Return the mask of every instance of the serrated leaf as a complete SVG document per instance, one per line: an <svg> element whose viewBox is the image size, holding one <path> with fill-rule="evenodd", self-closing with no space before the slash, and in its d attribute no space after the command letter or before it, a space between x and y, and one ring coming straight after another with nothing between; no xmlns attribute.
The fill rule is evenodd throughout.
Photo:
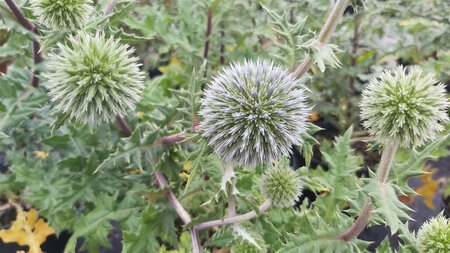
<svg viewBox="0 0 450 253"><path fill-rule="evenodd" d="M399 164L394 164L392 170L390 178L389 178L391 182L395 183L403 194L415 194L414 190L408 186L407 182L410 178L415 176L419 176L423 174L422 166L426 160L433 158L433 153L437 152L438 150L447 146L447 141L450 135L445 135L427 145L425 148L419 151L411 150L409 158L406 162Z"/></svg>
<svg viewBox="0 0 450 253"><path fill-rule="evenodd" d="M225 247L229 245L234 239L234 235L232 229L229 227L228 226L224 226L210 237L207 243L207 245L211 246L220 247Z"/></svg>
<svg viewBox="0 0 450 253"><path fill-rule="evenodd" d="M373 218L379 223L383 222L390 227L392 234L395 234L398 230L400 226L403 226L403 220L411 220L410 216L405 212L413 210L398 199L397 194L395 190L395 186L390 183L386 183L384 184L379 182L374 179L365 179L366 184L362 190L371 198L372 203L375 207L373 212L377 215Z"/></svg>

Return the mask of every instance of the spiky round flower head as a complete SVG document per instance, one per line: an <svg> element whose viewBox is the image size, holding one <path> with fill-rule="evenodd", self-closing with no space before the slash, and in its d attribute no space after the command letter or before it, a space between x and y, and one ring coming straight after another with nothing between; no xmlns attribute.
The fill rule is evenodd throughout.
<svg viewBox="0 0 450 253"><path fill-rule="evenodd" d="M30 0L30 5L31 5L33 14L37 17L38 21L48 29L57 31L64 30L74 30L82 27L87 22L89 15L93 12L92 0Z"/></svg>
<svg viewBox="0 0 450 253"><path fill-rule="evenodd" d="M422 253L439 253L450 252L450 224L449 220L444 217L441 213L439 216L435 217L424 223L417 233L417 240L419 251Z"/></svg>
<svg viewBox="0 0 450 253"><path fill-rule="evenodd" d="M144 75L139 69L138 58L130 56L134 51L126 44L122 44L112 37L106 38L103 33L92 34L81 33L76 36L69 36L67 45L59 44L59 53L50 54L47 67L48 72L43 74L48 80L49 94L57 112L66 113L70 118L74 118L91 125L96 125L113 120L117 116L123 116L127 110L132 110L139 99L144 86Z"/></svg>
<svg viewBox="0 0 450 253"><path fill-rule="evenodd" d="M446 92L444 86L441 84L434 85L438 82L433 74L424 74L418 66L406 68L400 66L394 71L386 70L377 78L371 80L368 86L362 93L361 110L361 116L365 128L367 128L370 134L377 137L384 142L388 142L394 140L399 140L402 147L418 147L428 140L435 138L437 133L444 129L442 122L448 121L447 109L449 104L446 98Z"/></svg>
<svg viewBox="0 0 450 253"><path fill-rule="evenodd" d="M215 76L205 91L204 97L201 101L201 109L200 114L203 118L200 127L209 144L223 161L233 165L248 165L253 167L260 164L268 163L279 158L283 155L288 155L292 146L300 144L300 136L306 129L306 123L310 108L306 103L305 92L298 80L285 69L279 66L275 66L270 62L257 60L231 64Z"/></svg>
<svg viewBox="0 0 450 253"><path fill-rule="evenodd" d="M298 174L293 170L287 166L280 164L267 170L261 179L260 184L260 189L262 194L265 198L270 199L273 206L282 208L287 207L293 206L300 195L303 188L302 182Z"/></svg>
<svg viewBox="0 0 450 253"><path fill-rule="evenodd" d="M251 242L240 237L238 239L234 240L231 249L230 248L231 253L266 253L267 251L267 246L263 238L260 234L255 233L251 233L250 235L254 241L254 243Z"/></svg>

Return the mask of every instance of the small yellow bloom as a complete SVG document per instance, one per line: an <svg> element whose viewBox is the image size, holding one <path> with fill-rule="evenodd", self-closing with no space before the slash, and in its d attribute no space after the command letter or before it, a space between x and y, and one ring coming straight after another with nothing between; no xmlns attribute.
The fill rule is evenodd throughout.
<svg viewBox="0 0 450 253"><path fill-rule="evenodd" d="M180 67L181 65L181 63L178 57L176 56L172 56L170 60L168 65L162 66L157 69L162 73L167 73L171 70L175 68L175 69Z"/></svg>
<svg viewBox="0 0 450 253"><path fill-rule="evenodd" d="M129 174L134 175L138 174L142 174L144 172L142 168L133 168L135 169L130 169L129 172Z"/></svg>
<svg viewBox="0 0 450 253"><path fill-rule="evenodd" d="M236 46L229 44L231 45L226 45L225 48L227 52L231 52L234 51L235 47Z"/></svg>
<svg viewBox="0 0 450 253"><path fill-rule="evenodd" d="M43 159L44 159L48 158L49 154L48 152L42 151L35 151L34 153L36 158Z"/></svg>
<svg viewBox="0 0 450 253"><path fill-rule="evenodd" d="M141 119L142 119L145 114L143 113L145 112L139 111L136 113L138 118Z"/></svg>
<svg viewBox="0 0 450 253"><path fill-rule="evenodd" d="M183 170L185 171L189 171L192 167L192 162L190 161L188 161L184 163L183 166Z"/></svg>
<svg viewBox="0 0 450 253"><path fill-rule="evenodd" d="M179 175L180 177L187 180L188 178L189 180L189 174L185 172L181 172Z"/></svg>

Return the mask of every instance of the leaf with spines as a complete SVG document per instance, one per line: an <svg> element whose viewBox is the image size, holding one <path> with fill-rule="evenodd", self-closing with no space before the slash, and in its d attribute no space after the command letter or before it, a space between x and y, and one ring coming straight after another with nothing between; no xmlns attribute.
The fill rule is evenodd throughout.
<svg viewBox="0 0 450 253"><path fill-rule="evenodd" d="M118 145L117 150L109 155L96 169L94 174L107 168L125 164L129 167L134 166L142 169L144 165L150 165L154 169L155 162L164 152L164 146L163 146L154 142L160 137L163 136L164 131L147 124L142 124L135 129L130 137L122 138L122 142Z"/></svg>
<svg viewBox="0 0 450 253"><path fill-rule="evenodd" d="M412 149L408 160L400 164L396 163L393 166L391 175L389 180L396 185L402 194L415 194L415 192L408 184L408 179L412 178L412 177L421 175L425 172L421 169L426 160L435 158L432 154L440 149L446 147L448 143L449 135L445 135L435 140L429 144L421 150Z"/></svg>
<svg viewBox="0 0 450 253"><path fill-rule="evenodd" d="M309 35L302 34L303 30L306 20L306 18L300 19L293 25L289 20L287 12L285 11L280 15L266 6L262 4L261 5L263 8L270 17L269 21L273 27L273 31L278 35L284 39L284 44L275 39L275 44L281 52L273 55L272 56L277 59L288 65L292 65L296 63L299 57L297 54L297 44L296 42L298 38L303 38Z"/></svg>
<svg viewBox="0 0 450 253"><path fill-rule="evenodd" d="M307 125L307 131L302 134L301 136L302 142L300 146L298 147L301 151L302 155L304 156L305 162L305 166L309 168L311 161L313 154L313 147L314 145L318 145L320 144L317 139L315 139L313 135L323 129L314 124L309 122Z"/></svg>
<svg viewBox="0 0 450 253"><path fill-rule="evenodd" d="M394 185L390 183L381 183L376 180L372 178L362 180L367 184L363 187L363 191L370 197L371 201L374 206L374 210L373 212L375 215L373 219L376 223L380 224L384 223L389 226L392 234L394 234L398 231L400 227L404 226L404 220L409 220L413 219L406 213L413 210L400 201L397 196L398 188Z"/></svg>

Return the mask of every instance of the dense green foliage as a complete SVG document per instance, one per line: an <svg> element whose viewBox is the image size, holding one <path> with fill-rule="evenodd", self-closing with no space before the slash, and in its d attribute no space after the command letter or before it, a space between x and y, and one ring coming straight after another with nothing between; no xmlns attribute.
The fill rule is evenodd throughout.
<svg viewBox="0 0 450 253"><path fill-rule="evenodd" d="M421 167L426 160L445 153L449 141L444 132L421 148L400 150L387 182L381 184L371 170L367 178L359 178L355 172L365 165L363 154L353 151L354 136L367 136L360 123L358 106L362 89L385 68L394 68L398 63L419 65L426 72L436 72L438 81L444 83L450 82L450 21L448 17L449 3L445 0L419 0L351 1L354 7L348 7L337 27L329 44L319 43L315 39L331 9L329 0L282 1L278 0L195 0L116 1L93 1L94 10L81 30L94 34L99 31L130 45L142 62L141 70L149 75L145 80L145 88L135 110L123 115L131 130L130 136L122 123L106 123L90 126L57 111L49 95L49 82L42 73L48 73L47 56L60 53L59 46L70 42L73 31L48 30L33 13L30 1L16 0L17 5L40 32L34 33L21 25L5 2L0 3L0 152L8 169L0 173L0 195L2 200L11 199L36 209L58 233L66 229L73 232L65 251L74 253L78 238L84 237L82 248L90 252L99 252L99 246L110 246L107 235L113 228L112 221L117 222L123 234L123 253L168 252L191 252L190 229L204 222L227 217L229 197L235 197L238 215L256 210L257 217L248 221L198 231L204 252L211 252L215 248L229 248L266 249L271 252L367 252L368 242L357 239L347 241L336 238L352 224L367 199L371 201L374 210L371 224L387 224L393 233L398 232L403 244L399 252L417 252L415 235L407 229L409 207L398 200L398 195L415 193L407 184L407 180L422 173ZM315 64L301 80L307 90L308 104L314 105L307 132L301 134L301 144L295 147L304 157L305 163L293 173L300 178L303 188L315 193L317 199L304 199L298 208L270 208L265 213L257 210L264 201L259 182L270 164L253 167L237 166L230 172L197 131L202 90L222 68L232 62L266 59L293 71L308 54ZM186 225L165 198L171 190L193 219ZM33 41L39 41L44 60L35 64L36 56L32 53ZM160 189L155 182L156 172L163 172L169 184ZM392 252L387 238L380 247L378 252ZM33 73L40 73L39 87L32 87ZM382 143L370 140L369 147L381 151ZM322 163L311 163L314 150L322 159Z"/></svg>

